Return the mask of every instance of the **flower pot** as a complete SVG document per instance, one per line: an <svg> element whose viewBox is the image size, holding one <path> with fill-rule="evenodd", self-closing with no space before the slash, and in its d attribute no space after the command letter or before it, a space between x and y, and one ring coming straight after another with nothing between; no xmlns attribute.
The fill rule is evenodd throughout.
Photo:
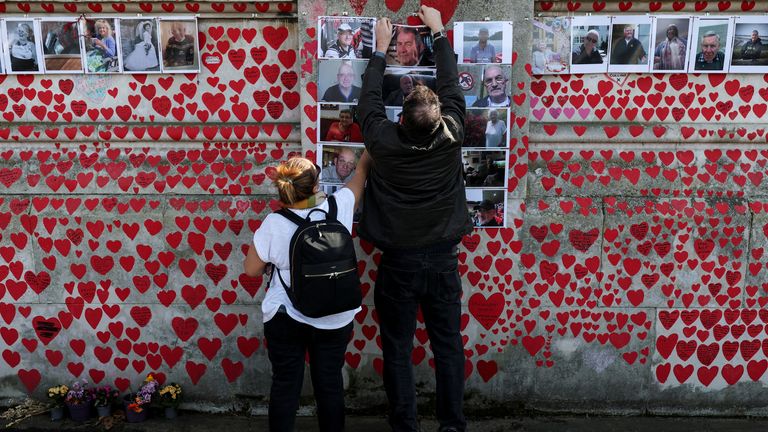
<svg viewBox="0 0 768 432"><path fill-rule="evenodd" d="M96 406L98 417L103 417L110 416L112 411L112 407L109 405L105 406Z"/></svg>
<svg viewBox="0 0 768 432"><path fill-rule="evenodd" d="M56 406L52 408L51 409L50 413L51 417L51 421L59 421L63 420L64 416L64 407L62 406Z"/></svg>
<svg viewBox="0 0 768 432"><path fill-rule="evenodd" d="M176 407L165 407L164 412L165 418L168 419L173 419L177 417L178 416L178 412Z"/></svg>
<svg viewBox="0 0 768 432"><path fill-rule="evenodd" d="M142 422L146 420L148 415L148 411L147 407L143 407L142 411L136 412L128 406L134 401L135 395L126 395L123 400L126 418L126 422L133 423L137 423Z"/></svg>
<svg viewBox="0 0 768 432"><path fill-rule="evenodd" d="M87 421L90 417L91 413L91 409L92 403L90 402L86 402L88 403L74 404L67 403L67 406L69 413L71 419L76 422L82 422Z"/></svg>

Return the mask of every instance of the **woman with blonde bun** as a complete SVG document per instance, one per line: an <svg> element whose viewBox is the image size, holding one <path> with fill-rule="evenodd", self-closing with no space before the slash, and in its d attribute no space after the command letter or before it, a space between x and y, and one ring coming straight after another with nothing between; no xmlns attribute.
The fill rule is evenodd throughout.
<svg viewBox="0 0 768 432"><path fill-rule="evenodd" d="M269 404L269 429L273 432L293 432L302 387L305 358L309 355L310 372L317 406L316 410L320 431L334 432L343 431L345 421L342 370L346 348L352 332L352 321L361 308L317 318L306 317L294 308L281 282L273 277L262 304L264 327L269 359L272 366L272 381ZM304 219L309 214L312 220L323 219L322 212L316 210L329 211L328 197L319 189L320 168L308 159L295 157L279 165L273 177L281 205ZM250 276L263 275L267 263L275 264L273 268L289 286L290 270L289 247L291 239L297 228L295 224L281 215L273 213L267 216L255 234L244 264L246 274ZM365 151L360 158L355 177L332 195L337 207L337 220L351 232L354 211L361 199L369 167L369 155Z"/></svg>

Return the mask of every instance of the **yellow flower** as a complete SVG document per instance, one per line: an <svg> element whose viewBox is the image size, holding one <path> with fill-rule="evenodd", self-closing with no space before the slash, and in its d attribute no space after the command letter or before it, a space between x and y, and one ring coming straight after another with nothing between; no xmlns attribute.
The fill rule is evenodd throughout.
<svg viewBox="0 0 768 432"><path fill-rule="evenodd" d="M154 381L154 377L150 374L149 373L145 381L149 382Z"/></svg>

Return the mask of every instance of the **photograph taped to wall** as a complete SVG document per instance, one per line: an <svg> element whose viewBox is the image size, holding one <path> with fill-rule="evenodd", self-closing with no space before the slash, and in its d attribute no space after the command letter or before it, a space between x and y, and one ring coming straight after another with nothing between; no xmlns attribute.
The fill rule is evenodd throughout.
<svg viewBox="0 0 768 432"><path fill-rule="evenodd" d="M465 122L463 147L492 148L506 148L508 145L508 138L509 110L505 108L467 108L465 116Z"/></svg>
<svg viewBox="0 0 768 432"><path fill-rule="evenodd" d="M768 38L768 19L763 16L759 17L749 16L739 16L735 18L733 34L730 45L732 54L729 72L764 73L768 70Z"/></svg>
<svg viewBox="0 0 768 432"><path fill-rule="evenodd" d="M363 138L360 126L356 117L356 105L325 104L320 104L320 115L318 119L318 141L333 142L342 142L363 143Z"/></svg>
<svg viewBox="0 0 768 432"><path fill-rule="evenodd" d="M119 38L119 29L116 25L117 20L114 18L89 18L81 20L81 36L83 39L83 44L84 60L86 73L120 73L122 70L122 63L117 42Z"/></svg>
<svg viewBox="0 0 768 432"><path fill-rule="evenodd" d="M320 183L320 188L328 197L344 187L344 184L330 184ZM362 209L364 204L363 200L358 200L358 205L353 214L353 222L359 222L362 213Z"/></svg>
<svg viewBox="0 0 768 432"><path fill-rule="evenodd" d="M513 22L499 21L484 21L482 22L454 22L454 49L457 55L459 63L498 63L511 64L511 54L513 50Z"/></svg>
<svg viewBox="0 0 768 432"><path fill-rule="evenodd" d="M119 19L120 33L119 43L123 64L123 68L125 72L131 72L160 73L158 27L158 23L155 19L149 18L138 18L136 19Z"/></svg>
<svg viewBox="0 0 768 432"><path fill-rule="evenodd" d="M383 78L382 96L385 106L392 106L401 107L406 96L412 91L415 86L420 85L426 86L436 92L436 78L434 69L396 68L386 68Z"/></svg>
<svg viewBox="0 0 768 432"><path fill-rule="evenodd" d="M165 72L184 73L199 73L200 67L200 57L197 39L197 20L194 18L180 18L168 19L160 18L159 23L159 35L161 60L161 71Z"/></svg>
<svg viewBox="0 0 768 432"><path fill-rule="evenodd" d="M386 112L387 118L391 121L395 123L401 123L402 107L386 107Z"/></svg>
<svg viewBox="0 0 768 432"><path fill-rule="evenodd" d="M40 30L39 21L25 18L21 19L9 19L2 20L1 33L6 73L11 74L38 74L43 72L43 67Z"/></svg>
<svg viewBox="0 0 768 432"><path fill-rule="evenodd" d="M608 71L608 49L609 39L610 17L606 16L578 16L571 19L571 62L570 73L603 73Z"/></svg>
<svg viewBox="0 0 768 432"><path fill-rule="evenodd" d="M321 168L320 183L346 184L354 177L357 164L365 148L361 145L337 144L321 144L318 153L318 159L317 163Z"/></svg>
<svg viewBox="0 0 768 432"><path fill-rule="evenodd" d="M541 17L533 19L532 65L532 71L533 75L556 74L563 74L568 73L571 60L570 38L571 26L571 17Z"/></svg>
<svg viewBox="0 0 768 432"><path fill-rule="evenodd" d="M373 54L375 43L375 35L374 28L375 18L363 17L332 17L326 16L318 18L318 58L365 59L370 59Z"/></svg>
<svg viewBox="0 0 768 432"><path fill-rule="evenodd" d="M459 85L465 98L467 107L506 107L510 106L511 100L510 96L511 86L511 65L498 64L476 65L458 64Z"/></svg>
<svg viewBox="0 0 768 432"><path fill-rule="evenodd" d="M694 20L689 59L689 72L704 73L722 73L728 71L731 59L728 41L730 41L733 30L733 22L731 18L719 18L697 17Z"/></svg>
<svg viewBox="0 0 768 432"><path fill-rule="evenodd" d="M688 64L688 56L690 51L691 21L690 17L670 16L659 16L654 18L653 23L653 31L652 54L653 58L651 63L653 72L683 72L687 70Z"/></svg>
<svg viewBox="0 0 768 432"><path fill-rule="evenodd" d="M349 60L332 59L318 61L318 95L323 95L319 98L321 102L356 103L360 97L362 81L362 76L367 65L367 61L361 60Z"/></svg>
<svg viewBox="0 0 768 432"><path fill-rule="evenodd" d="M507 166L507 151L482 150L476 149L462 149L462 160L465 178L465 186L468 188L498 188L502 187L506 184Z"/></svg>
<svg viewBox="0 0 768 432"><path fill-rule="evenodd" d="M609 64L608 71L624 73L631 72L649 72L653 52L649 53L651 45L651 16L618 16L613 18L611 28L611 35L609 41Z"/></svg>
<svg viewBox="0 0 768 432"><path fill-rule="evenodd" d="M84 71L82 52L82 41L79 35L79 27L77 18L43 18L41 21L41 36L44 68L45 72L50 74L80 72Z"/></svg>
<svg viewBox="0 0 768 432"><path fill-rule="evenodd" d="M476 189L467 189L466 193L467 209L473 223L476 228L496 228L505 226L506 198L506 191L499 189L492 190Z"/></svg>
<svg viewBox="0 0 768 432"><path fill-rule="evenodd" d="M423 66L434 66L433 49L433 42L431 30L426 26L393 25L393 36L386 54L386 61L387 65L412 67Z"/></svg>

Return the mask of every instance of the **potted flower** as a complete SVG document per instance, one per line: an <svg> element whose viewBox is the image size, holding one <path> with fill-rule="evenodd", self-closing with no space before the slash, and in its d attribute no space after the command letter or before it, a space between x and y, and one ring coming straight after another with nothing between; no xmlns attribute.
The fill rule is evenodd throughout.
<svg viewBox="0 0 768 432"><path fill-rule="evenodd" d="M156 393L159 384L150 373L137 392L129 394L124 398L124 402L126 414L126 421L134 423L139 422L143 422L147 417L147 405L151 403L153 395Z"/></svg>
<svg viewBox="0 0 768 432"><path fill-rule="evenodd" d="M54 404L51 410L51 421L59 421L63 419L64 415L64 401L69 389L67 386L62 384L62 385L52 387L48 389L48 397L52 400Z"/></svg>
<svg viewBox="0 0 768 432"><path fill-rule="evenodd" d="M177 410L182 398L182 390L180 385L176 383L171 383L160 388L159 392L158 392L160 400L160 405L164 407L165 417L171 419L177 417Z"/></svg>
<svg viewBox="0 0 768 432"><path fill-rule="evenodd" d="M65 403L67 406L71 419L76 422L82 422L87 420L90 418L92 403L93 403L91 391L87 387L87 381L75 381L67 393L65 399Z"/></svg>
<svg viewBox="0 0 768 432"><path fill-rule="evenodd" d="M112 406L119 397L119 392L108 385L102 387L94 388L92 392L95 406L99 417L109 416L111 414Z"/></svg>

